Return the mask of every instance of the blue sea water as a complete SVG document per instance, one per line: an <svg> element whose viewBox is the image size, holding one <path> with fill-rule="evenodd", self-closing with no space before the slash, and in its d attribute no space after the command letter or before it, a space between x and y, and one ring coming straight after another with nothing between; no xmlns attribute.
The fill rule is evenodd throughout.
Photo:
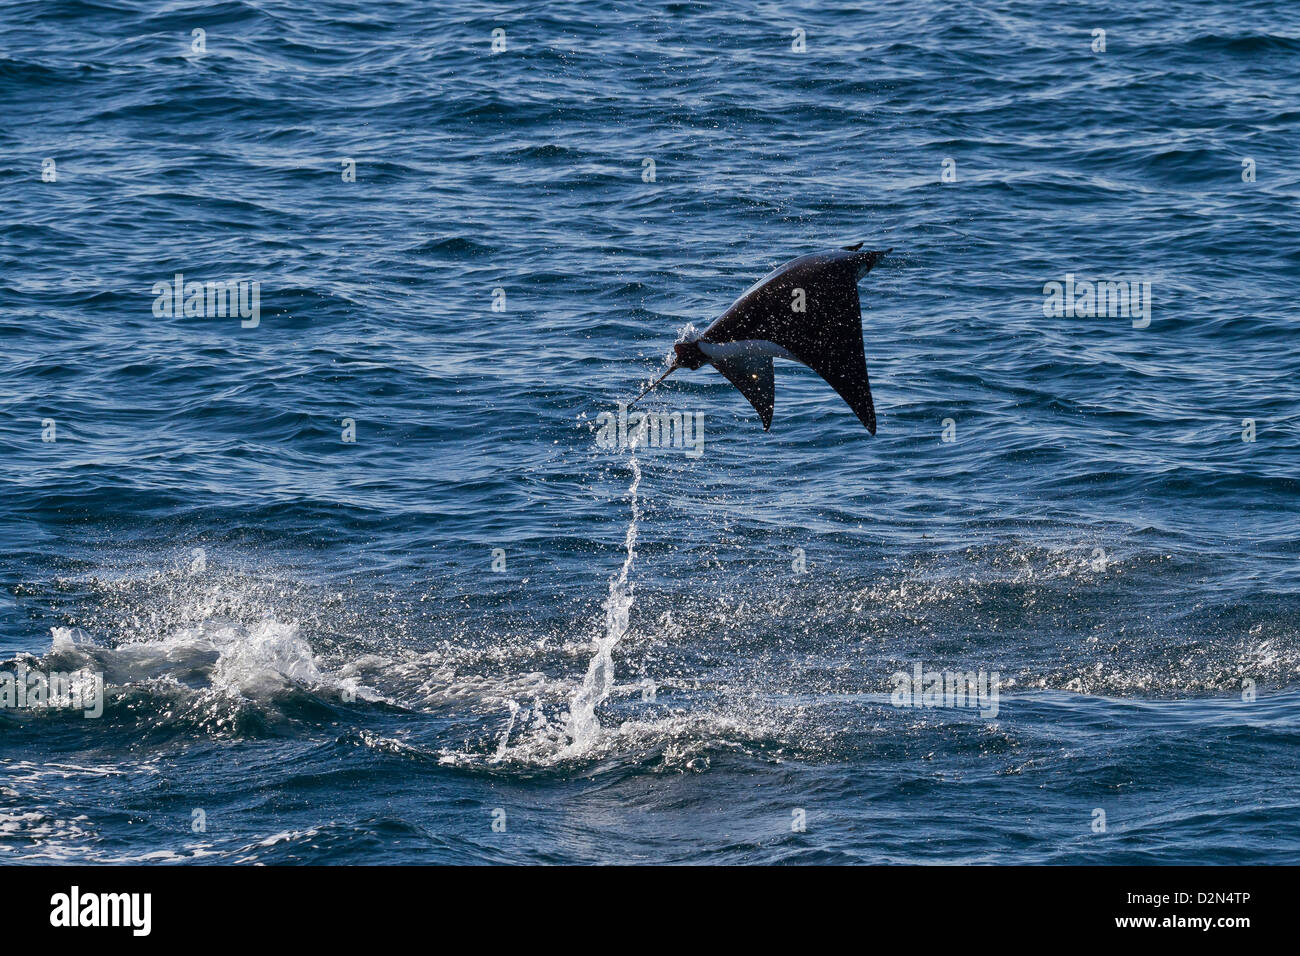
<svg viewBox="0 0 1300 956"><path fill-rule="evenodd" d="M0 5L0 671L103 673L105 710L0 709L0 862L347 863L1300 863L1300 349L1300 8L1285 2L548 3L544 4L21 0ZM602 448L598 425L661 369L670 345L783 260L859 241L894 250L859 284L879 433L873 438L811 370L780 361L772 432L716 371L677 372L643 406L704 417L700 450ZM1044 314L1044 285L1065 279L1150 282L1150 320ZM896 707L894 674L922 670L998 673L997 715L966 707ZM258 318L156 314L154 286L174 277L259 283Z"/></svg>

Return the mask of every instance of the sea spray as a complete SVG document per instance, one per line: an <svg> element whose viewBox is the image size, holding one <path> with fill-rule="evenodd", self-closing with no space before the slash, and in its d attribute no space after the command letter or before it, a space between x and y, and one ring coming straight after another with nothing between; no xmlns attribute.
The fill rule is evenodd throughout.
<svg viewBox="0 0 1300 956"><path fill-rule="evenodd" d="M590 662L582 685L571 699L568 729L570 740L569 753L585 753L595 742L601 729L595 711L608 696L613 687L614 678L612 651L627 631L633 599L633 586L628 580L634 559L639 517L638 491L642 473L633 447L629 457L633 477L629 490L631 515L625 538L625 557L619 573L611 580L605 604L606 619L605 634L596 640L596 650Z"/></svg>
<svg viewBox="0 0 1300 956"><path fill-rule="evenodd" d="M503 733L500 739L498 749L493 759L492 763L498 763L503 760L506 754L510 735L513 729L520 709L518 703L512 700L507 701L510 712L507 724Z"/></svg>

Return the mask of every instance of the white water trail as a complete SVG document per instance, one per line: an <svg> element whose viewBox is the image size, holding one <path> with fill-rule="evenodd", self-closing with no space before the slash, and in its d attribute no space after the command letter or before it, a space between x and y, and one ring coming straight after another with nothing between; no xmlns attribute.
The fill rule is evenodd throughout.
<svg viewBox="0 0 1300 956"><path fill-rule="evenodd" d="M609 593L605 601L606 627L604 636L597 639L595 653L590 662L582 685L571 699L568 728L571 743L567 750L569 754L585 753L599 738L600 724L594 712L608 697L614 685L613 651L628 629L630 611L633 604L633 586L628 580L634 560L639 518L638 490L642 475L633 446L629 462L634 476L629 489L631 516L625 539L625 558L620 571L610 582Z"/></svg>
<svg viewBox="0 0 1300 956"><path fill-rule="evenodd" d="M509 738L514 726L520 708L517 702L511 700L507 701L510 711L508 722L500 739L498 749L492 763L498 763L502 761L506 755L508 746Z"/></svg>

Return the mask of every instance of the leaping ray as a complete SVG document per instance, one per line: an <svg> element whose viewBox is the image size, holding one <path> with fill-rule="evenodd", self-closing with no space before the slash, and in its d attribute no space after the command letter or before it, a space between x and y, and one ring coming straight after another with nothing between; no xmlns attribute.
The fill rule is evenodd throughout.
<svg viewBox="0 0 1300 956"><path fill-rule="evenodd" d="M774 406L773 357L799 361L820 375L846 402L873 436L877 430L866 365L857 283L889 250L861 252L860 243L842 250L804 256L780 266L741 295L731 307L695 338L674 345L675 356L669 368L631 403L632 405L679 367L695 370L708 363L714 366L743 394L760 416L765 431L770 428Z"/></svg>

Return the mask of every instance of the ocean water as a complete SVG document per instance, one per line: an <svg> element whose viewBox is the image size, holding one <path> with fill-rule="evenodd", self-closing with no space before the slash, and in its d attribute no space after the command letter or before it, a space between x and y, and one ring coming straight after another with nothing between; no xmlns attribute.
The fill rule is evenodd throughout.
<svg viewBox="0 0 1300 956"><path fill-rule="evenodd" d="M0 710L0 861L268 863L1300 863L1300 349L1300 8L1286 2L673 3L421 4L21 0L0 5L0 672L103 674L103 714L38 706ZM678 372L643 403L703 423L696 448L603 448L599 426L657 372L680 334L704 326L774 264L857 241L893 250L859 285L879 426L874 439L809 369L779 361L772 432L716 371ZM896 673L996 673L997 707L898 707ZM258 282L257 315L169 314L154 303L177 272L190 281ZM1072 277L1146 289L1143 315L1047 314L1045 287Z"/></svg>

